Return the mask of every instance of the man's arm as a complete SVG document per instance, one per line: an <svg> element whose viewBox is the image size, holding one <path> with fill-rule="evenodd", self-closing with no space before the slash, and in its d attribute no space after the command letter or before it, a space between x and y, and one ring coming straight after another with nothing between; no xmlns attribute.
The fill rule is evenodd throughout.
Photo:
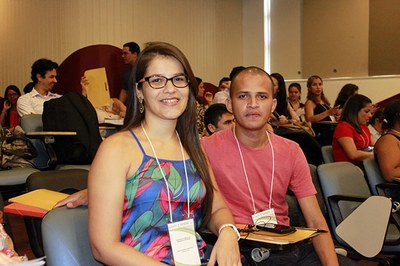
<svg viewBox="0 0 400 266"><path fill-rule="evenodd" d="M19 116L21 117L25 115L35 113L30 103L29 102L29 98L27 97L22 96L18 98L17 105L17 111Z"/></svg>
<svg viewBox="0 0 400 266"><path fill-rule="evenodd" d="M327 224L323 216L317 201L316 197L314 196L310 196L298 199L298 201L305 219L308 227L313 228L320 229L328 231L328 233L323 233L313 238L312 241L315 250L317 254L321 261L322 265L339 265L338 262L337 256L335 252L333 241Z"/></svg>

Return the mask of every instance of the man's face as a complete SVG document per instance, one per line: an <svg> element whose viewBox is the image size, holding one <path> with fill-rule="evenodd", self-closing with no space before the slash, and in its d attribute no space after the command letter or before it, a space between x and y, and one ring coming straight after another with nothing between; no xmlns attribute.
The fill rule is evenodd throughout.
<svg viewBox="0 0 400 266"><path fill-rule="evenodd" d="M57 82L56 76L57 76L56 68L52 70L46 72L44 77L43 77L39 74L37 74L38 81L38 85L39 85L47 92L51 91L54 86Z"/></svg>
<svg viewBox="0 0 400 266"><path fill-rule="evenodd" d="M219 88L220 91L229 90L231 82L232 81L225 81L223 82L222 82Z"/></svg>
<svg viewBox="0 0 400 266"><path fill-rule="evenodd" d="M247 72L247 71L238 74L232 85L233 86L231 98L227 102L228 109L232 110L237 126L249 130L260 130L265 128L271 114L276 106L276 100L273 96L273 84L267 75L260 71L255 71Z"/></svg>
<svg viewBox="0 0 400 266"><path fill-rule="evenodd" d="M218 121L216 129L215 127L215 132L218 131L228 128L232 128L234 123L234 118L233 114L229 113L224 113L219 121Z"/></svg>
<svg viewBox="0 0 400 266"><path fill-rule="evenodd" d="M124 61L124 64L133 64L135 63L137 58L137 54L136 53L132 53L129 49L129 47L125 46L122 49L122 57Z"/></svg>

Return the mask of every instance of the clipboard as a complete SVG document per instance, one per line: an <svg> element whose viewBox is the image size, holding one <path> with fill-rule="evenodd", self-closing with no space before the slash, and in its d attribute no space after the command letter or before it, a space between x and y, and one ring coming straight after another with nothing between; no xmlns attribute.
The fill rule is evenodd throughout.
<svg viewBox="0 0 400 266"><path fill-rule="evenodd" d="M110 96L109 87L107 79L106 71L105 66L101 68L92 69L84 71L84 76L88 79L89 83L87 87L87 98L95 108L99 108L103 106L107 106L110 105L111 100Z"/></svg>
<svg viewBox="0 0 400 266"><path fill-rule="evenodd" d="M283 250L287 247L305 240L309 239L322 233L326 233L328 231L323 230L308 228L296 227L296 231L292 233L288 234L278 234L261 230L246 232L245 227L246 229L246 225L242 224L235 224L240 233L240 237L241 241L247 244L257 246L261 245L272 249L273 250Z"/></svg>

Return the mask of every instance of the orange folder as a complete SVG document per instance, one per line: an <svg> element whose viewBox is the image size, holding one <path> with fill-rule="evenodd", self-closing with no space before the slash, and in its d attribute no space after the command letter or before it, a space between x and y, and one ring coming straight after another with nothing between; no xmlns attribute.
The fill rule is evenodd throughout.
<svg viewBox="0 0 400 266"><path fill-rule="evenodd" d="M40 208L27 205L20 203L15 202L8 205L4 207L4 212L18 215L23 216L28 216L32 217L43 218L48 211Z"/></svg>

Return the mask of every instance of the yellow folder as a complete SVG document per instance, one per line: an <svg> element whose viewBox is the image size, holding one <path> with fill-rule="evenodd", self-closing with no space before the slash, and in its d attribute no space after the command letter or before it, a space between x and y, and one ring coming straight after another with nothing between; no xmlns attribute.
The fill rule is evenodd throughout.
<svg viewBox="0 0 400 266"><path fill-rule="evenodd" d="M88 79L89 83L87 89L87 98L95 108L99 108L103 106L107 106L110 105L110 95L105 66L101 68L91 69L84 72L85 77Z"/></svg>
<svg viewBox="0 0 400 266"><path fill-rule="evenodd" d="M57 202L64 199L70 195L63 193L45 189L38 189L33 191L32 191L16 197L9 199L10 202L14 202L24 204L30 206L37 207L48 211L52 209Z"/></svg>

